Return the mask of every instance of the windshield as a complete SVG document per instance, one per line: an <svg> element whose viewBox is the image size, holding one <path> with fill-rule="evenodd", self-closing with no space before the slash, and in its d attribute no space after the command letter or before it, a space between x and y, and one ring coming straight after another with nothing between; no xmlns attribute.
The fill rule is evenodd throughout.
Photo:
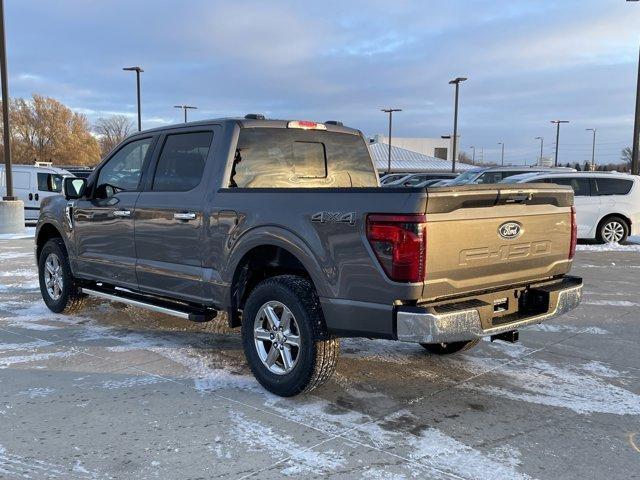
<svg viewBox="0 0 640 480"><path fill-rule="evenodd" d="M469 183L473 181L482 171L476 170L471 170L466 172L465 172L460 175L448 183L448 185L459 185Z"/></svg>

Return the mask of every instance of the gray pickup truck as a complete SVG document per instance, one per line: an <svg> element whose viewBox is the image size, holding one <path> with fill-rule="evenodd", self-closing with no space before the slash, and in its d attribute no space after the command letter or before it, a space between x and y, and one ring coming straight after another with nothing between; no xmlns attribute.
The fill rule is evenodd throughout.
<svg viewBox="0 0 640 480"><path fill-rule="evenodd" d="M472 347L481 337L517 341L517 328L554 317L577 307L581 297L582 279L569 276L576 240L572 190L549 184L461 186L437 188L381 188L363 134L338 122L280 121L249 114L246 118L204 121L140 132L126 139L86 178L65 178L63 196L48 198L43 203L36 234L36 251L42 297L52 312L76 313L87 295L122 302L196 321L206 321L225 311L230 327L240 327L246 359L256 378L268 390L284 397L306 392L326 381L334 371L339 351L339 337L365 337L419 343L432 353L447 354Z"/></svg>

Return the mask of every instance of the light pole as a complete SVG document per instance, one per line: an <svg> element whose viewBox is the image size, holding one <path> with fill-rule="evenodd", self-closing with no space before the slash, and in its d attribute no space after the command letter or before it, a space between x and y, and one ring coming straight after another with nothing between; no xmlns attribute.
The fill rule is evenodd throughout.
<svg viewBox="0 0 640 480"><path fill-rule="evenodd" d="M634 128L632 152L631 171L632 174L636 175L640 174L640 58L639 56L638 67L638 73L636 97L635 119L634 124Z"/></svg>
<svg viewBox="0 0 640 480"><path fill-rule="evenodd" d="M129 67L123 68L124 71L136 71L137 99L137 105L138 127L138 131L141 131L141 105L140 82L140 73L145 72L142 68L138 66Z"/></svg>
<svg viewBox="0 0 640 480"><path fill-rule="evenodd" d="M11 201L17 200L13 195L12 163L11 159L10 136L9 109L8 77L7 70L6 43L4 19L4 0L0 0L0 70L2 98L3 133L4 149L6 194L2 200Z"/></svg>
<svg viewBox="0 0 640 480"><path fill-rule="evenodd" d="M455 85L455 97L454 104L455 102L454 113L454 127L453 136L452 159L452 173L455 173L455 169L457 150L457 140L458 136L457 133L458 111L459 87L460 83L468 79L465 77L458 77L448 82L451 85Z"/></svg>
<svg viewBox="0 0 640 480"><path fill-rule="evenodd" d="M174 109L175 108L183 109L184 113L184 123L187 123L187 110L190 109L195 109L199 108L195 106L183 105L174 105Z"/></svg>
<svg viewBox="0 0 640 480"><path fill-rule="evenodd" d="M536 137L536 139L540 140L540 151L539 166L542 166L543 158L543 152L544 142L544 138L539 136L540 137Z"/></svg>
<svg viewBox="0 0 640 480"><path fill-rule="evenodd" d="M401 109L387 108L389 109L381 109L382 112L388 113L389 117L388 128L388 166L387 173L391 173L391 152L392 130L392 118L393 112L400 112L403 110Z"/></svg>
<svg viewBox="0 0 640 480"><path fill-rule="evenodd" d="M597 129L592 128L588 128L584 130L587 131L591 131L593 132L592 153L591 167L591 171L595 171L595 153L596 139L596 135Z"/></svg>
<svg viewBox="0 0 640 480"><path fill-rule="evenodd" d="M554 167L558 167L558 158L559 144L560 128L560 124L565 123L569 123L569 121L563 120L555 120L551 121L551 123L556 124L557 128L556 136L555 155Z"/></svg>
<svg viewBox="0 0 640 480"><path fill-rule="evenodd" d="M476 147L475 146L468 147L472 149L472 164L476 165L475 164Z"/></svg>
<svg viewBox="0 0 640 480"><path fill-rule="evenodd" d="M633 139L631 165L631 173L635 175L640 174L640 58L639 56L638 67L638 72L636 96L635 115ZM626 0L635 2L639 0Z"/></svg>
<svg viewBox="0 0 640 480"><path fill-rule="evenodd" d="M499 145L501 145L501 165L504 166L504 151L505 147L503 142L498 142Z"/></svg>

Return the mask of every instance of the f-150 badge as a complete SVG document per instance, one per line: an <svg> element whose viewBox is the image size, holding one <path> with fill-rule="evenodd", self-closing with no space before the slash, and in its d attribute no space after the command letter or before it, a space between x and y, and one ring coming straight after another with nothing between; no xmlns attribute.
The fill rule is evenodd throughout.
<svg viewBox="0 0 640 480"><path fill-rule="evenodd" d="M356 212L341 213L343 212L332 212L322 211L316 213L311 216L311 221L318 223L340 223L352 225L355 225L356 217Z"/></svg>

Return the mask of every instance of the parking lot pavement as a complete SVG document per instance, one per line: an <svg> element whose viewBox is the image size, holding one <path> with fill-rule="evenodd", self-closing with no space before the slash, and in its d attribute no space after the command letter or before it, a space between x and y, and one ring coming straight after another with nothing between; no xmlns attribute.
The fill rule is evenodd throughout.
<svg viewBox="0 0 640 480"><path fill-rule="evenodd" d="M223 318L202 326L122 305L93 302L79 316L67 317L50 313L41 301L32 254L32 239L0 240L0 478L160 479L321 477L344 478L529 479L640 478L640 294L640 244L620 248L579 245L574 273L585 277L584 305L561 319L522 331L520 344L482 342L475 350L445 358L427 354L420 346L386 341L344 340L336 375L325 387L304 398L282 399L265 392L253 379L244 360L238 332L226 329Z"/></svg>

